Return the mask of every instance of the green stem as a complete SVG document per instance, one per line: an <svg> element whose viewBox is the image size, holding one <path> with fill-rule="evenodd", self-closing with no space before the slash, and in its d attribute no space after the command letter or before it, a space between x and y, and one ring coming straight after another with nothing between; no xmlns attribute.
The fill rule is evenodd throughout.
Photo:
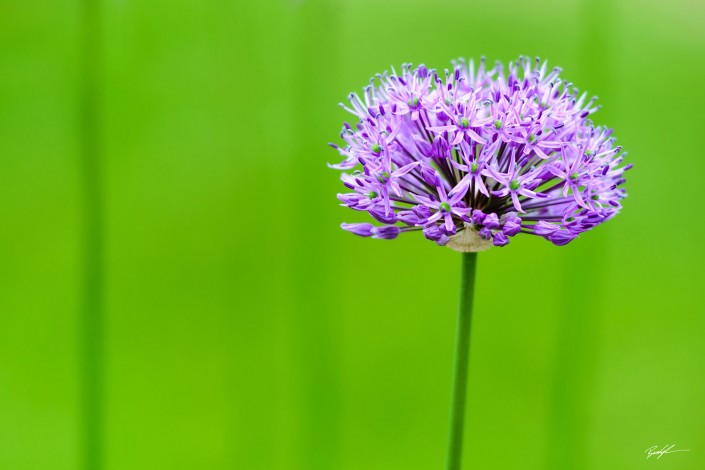
<svg viewBox="0 0 705 470"><path fill-rule="evenodd" d="M85 470L98 470L103 468L103 411L104 359L103 340L104 336L103 311L103 242L101 168L101 109L100 105L101 31L101 0L82 0L82 84L80 97L81 149L80 157L83 209L83 302L80 315L81 331L81 400L83 421L81 428L83 452L81 467Z"/></svg>
<svg viewBox="0 0 705 470"><path fill-rule="evenodd" d="M477 257L477 253L462 253L462 263L459 306L456 329L456 337L452 396L451 403L449 438L447 460L447 470L460 470L461 464L467 383L471 329L472 311Z"/></svg>

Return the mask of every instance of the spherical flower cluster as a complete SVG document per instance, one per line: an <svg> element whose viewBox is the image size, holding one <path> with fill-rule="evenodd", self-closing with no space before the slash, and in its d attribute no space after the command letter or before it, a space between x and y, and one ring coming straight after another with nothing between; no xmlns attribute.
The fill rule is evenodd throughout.
<svg viewBox="0 0 705 470"><path fill-rule="evenodd" d="M421 66L403 65L401 75L394 71L375 76L361 96L355 93L349 95L350 106L340 105L359 120L353 127L346 122L341 135L346 146L331 144L345 159L332 168L351 171L341 176L348 192L337 195L344 207L367 212L382 225L366 223L342 224L342 228L359 235L393 240L402 232L422 231L426 238L460 251L480 251L494 246L504 246L518 233L537 235L562 246L584 232L614 216L620 209L620 200L626 197L623 174L632 165L622 165L623 156L608 128L593 125L588 117L598 109L593 100L559 78L560 68L547 72L546 64L521 57L505 71L501 63L488 70L483 59L476 69L473 62L456 61L443 75Z"/></svg>

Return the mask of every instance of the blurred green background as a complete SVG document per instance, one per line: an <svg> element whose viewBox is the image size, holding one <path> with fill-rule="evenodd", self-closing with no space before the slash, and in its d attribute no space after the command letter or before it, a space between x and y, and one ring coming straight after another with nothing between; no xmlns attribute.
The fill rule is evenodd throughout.
<svg viewBox="0 0 705 470"><path fill-rule="evenodd" d="M346 114L336 106L375 73L406 61L442 68L459 56L508 61L521 54L538 55L564 68L564 76L600 99L604 107L594 119L613 128L635 166L628 176L629 197L620 216L562 249L528 236L480 255L471 358L465 461L466 469L705 469L705 341L702 184L705 95L705 3L693 0L506 1L484 2L400 0L172 1L146 0L62 1L4 0L0 8L0 469L440 469L444 465L460 255L411 234L392 242L357 238L339 229L339 223L365 221L360 215L338 206L339 174L324 165L339 158L325 143L336 140ZM645 448L669 444L689 451L646 461Z"/></svg>

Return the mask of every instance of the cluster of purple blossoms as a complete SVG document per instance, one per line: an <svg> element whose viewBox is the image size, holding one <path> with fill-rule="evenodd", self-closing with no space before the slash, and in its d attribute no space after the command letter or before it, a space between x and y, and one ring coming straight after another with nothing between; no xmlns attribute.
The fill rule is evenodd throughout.
<svg viewBox="0 0 705 470"><path fill-rule="evenodd" d="M440 74L423 66L403 65L401 75L394 71L375 76L361 95L349 94L350 106L340 105L359 119L354 127L346 122L341 135L346 146L331 144L345 159L333 168L354 171L341 175L348 192L337 196L345 207L367 212L382 225L366 223L342 224L343 228L357 235L393 239L403 232L422 231L426 238L460 251L478 251L508 244L511 237L521 233L541 236L557 245L565 245L585 231L611 218L620 210L620 200L626 197L623 174L632 165L621 165L624 155L615 144L611 129L593 125L588 116L598 110L594 98L589 100L569 83L559 79L559 67L547 72L546 64L521 57L505 71L500 63L488 70L483 59L478 66L460 61L453 63L453 70Z"/></svg>

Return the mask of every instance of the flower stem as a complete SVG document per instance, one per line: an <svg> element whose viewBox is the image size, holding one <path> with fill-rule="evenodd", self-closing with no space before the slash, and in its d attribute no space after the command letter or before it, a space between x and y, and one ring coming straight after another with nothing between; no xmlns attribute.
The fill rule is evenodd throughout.
<svg viewBox="0 0 705 470"><path fill-rule="evenodd" d="M103 202L101 160L102 141L101 128L101 27L101 0L82 0L82 70L82 78L80 100L81 144L80 164L82 181L83 217L83 302L80 315L81 366L81 401L82 411L81 434L83 450L81 468L85 470L99 470L104 468L103 456L104 434L103 424L104 380L104 319L103 296L104 288L103 265L103 237L102 206Z"/></svg>
<svg viewBox="0 0 705 470"><path fill-rule="evenodd" d="M469 355L473 301L477 256L476 252L462 253L462 263L459 305L457 321L452 396L451 400L450 423L447 459L447 470L460 470L461 464L464 424Z"/></svg>

